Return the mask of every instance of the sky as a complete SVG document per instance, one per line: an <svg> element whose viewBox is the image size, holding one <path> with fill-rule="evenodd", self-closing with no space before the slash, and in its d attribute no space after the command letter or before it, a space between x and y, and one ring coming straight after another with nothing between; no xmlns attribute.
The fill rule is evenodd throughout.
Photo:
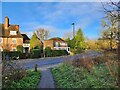
<svg viewBox="0 0 120 90"><path fill-rule="evenodd" d="M71 25L74 21L75 25L75 29L76 31L80 28L81 28L85 36L91 39L96 39L99 37L101 28L101 19L105 17L104 12L103 14L101 3L99 2L2 2L2 20L0 20L0 23L4 23L4 19L6 15L7 16L9 17L10 24L17 24L20 26L20 30L22 33L26 33L30 38L33 34L33 32L39 28L43 28L49 30L50 32L50 37L61 37L61 38L69 36L70 33L72 33L72 25Z"/></svg>

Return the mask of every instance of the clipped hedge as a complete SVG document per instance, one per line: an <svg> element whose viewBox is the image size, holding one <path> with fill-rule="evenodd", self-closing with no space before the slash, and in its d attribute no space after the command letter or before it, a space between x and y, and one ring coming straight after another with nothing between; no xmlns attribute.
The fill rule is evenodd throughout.
<svg viewBox="0 0 120 90"><path fill-rule="evenodd" d="M68 52L65 50L52 50L52 55L53 57L58 56L68 55Z"/></svg>
<svg viewBox="0 0 120 90"><path fill-rule="evenodd" d="M41 49L32 49L31 52L31 58L40 58L42 53Z"/></svg>
<svg viewBox="0 0 120 90"><path fill-rule="evenodd" d="M19 59L25 59L26 58L26 54L19 51L12 51L10 52L2 52L2 59L5 59L5 56L8 54L10 57L10 59L14 59L19 56Z"/></svg>
<svg viewBox="0 0 120 90"><path fill-rule="evenodd" d="M68 55L68 52L65 50L51 50L51 48L50 47L46 47L45 50L45 56L48 57L52 57L59 56Z"/></svg>

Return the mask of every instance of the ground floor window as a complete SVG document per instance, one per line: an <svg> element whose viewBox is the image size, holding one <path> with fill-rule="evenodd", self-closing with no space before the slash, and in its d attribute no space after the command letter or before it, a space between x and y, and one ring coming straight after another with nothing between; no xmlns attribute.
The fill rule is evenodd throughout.
<svg viewBox="0 0 120 90"><path fill-rule="evenodd" d="M17 49L16 48L12 48L12 51L17 51Z"/></svg>

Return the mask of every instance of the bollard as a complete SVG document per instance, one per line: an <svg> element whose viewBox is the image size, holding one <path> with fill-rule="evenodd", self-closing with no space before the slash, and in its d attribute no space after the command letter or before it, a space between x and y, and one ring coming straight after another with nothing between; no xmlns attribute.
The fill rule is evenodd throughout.
<svg viewBox="0 0 120 90"><path fill-rule="evenodd" d="M37 69L38 65L36 63L34 67L35 71L36 73L37 71Z"/></svg>

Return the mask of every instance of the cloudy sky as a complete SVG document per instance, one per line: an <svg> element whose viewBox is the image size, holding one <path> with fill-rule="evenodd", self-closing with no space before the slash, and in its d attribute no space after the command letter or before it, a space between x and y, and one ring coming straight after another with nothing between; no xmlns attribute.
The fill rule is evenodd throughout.
<svg viewBox="0 0 120 90"><path fill-rule="evenodd" d="M20 25L20 29L22 33L27 33L30 37L34 31L38 28L43 28L48 29L51 33L51 37L65 37L64 33L71 32L72 32L72 28L71 23L74 22L75 24L75 29L77 32L78 28L80 28L82 29L85 36L91 39L95 39L99 37L99 33L101 28L101 20L104 16L104 14L102 11L101 3L99 2L15 2L3 2L2 5L2 21L0 21L0 23L3 23L4 21L4 17L7 16L8 16L10 20L10 24L16 24Z"/></svg>

